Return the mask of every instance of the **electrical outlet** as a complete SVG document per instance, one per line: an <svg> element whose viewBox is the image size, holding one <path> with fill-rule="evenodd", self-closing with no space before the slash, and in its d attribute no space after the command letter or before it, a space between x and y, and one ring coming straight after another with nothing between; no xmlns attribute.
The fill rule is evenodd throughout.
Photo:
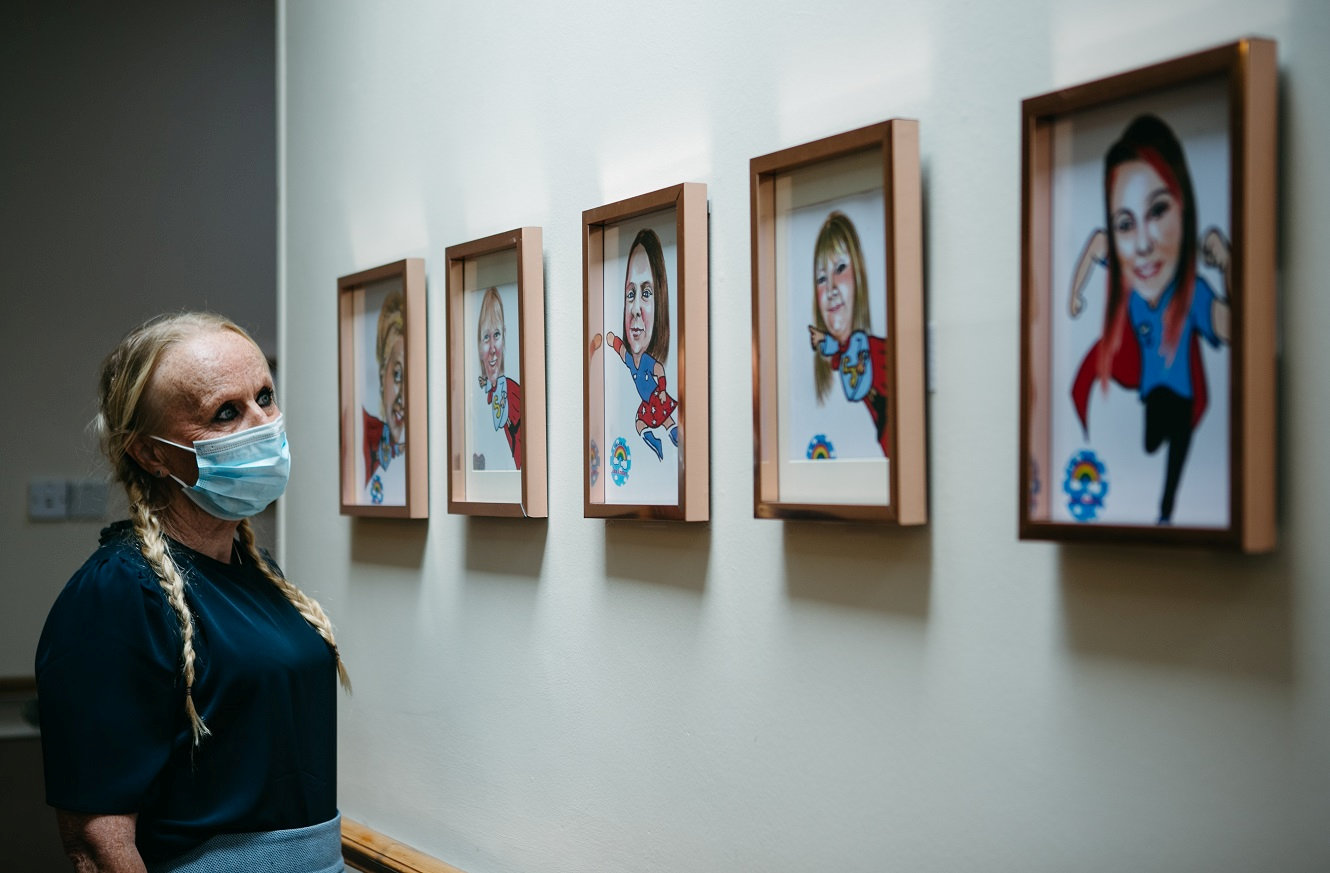
<svg viewBox="0 0 1330 873"><path fill-rule="evenodd" d="M30 479L28 486L28 516L30 520L61 520L66 518L68 513L68 484L65 479L42 478Z"/></svg>

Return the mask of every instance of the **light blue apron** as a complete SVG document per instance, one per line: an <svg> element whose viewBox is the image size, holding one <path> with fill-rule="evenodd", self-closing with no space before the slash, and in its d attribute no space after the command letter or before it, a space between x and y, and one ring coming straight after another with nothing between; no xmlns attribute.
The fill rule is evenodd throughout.
<svg viewBox="0 0 1330 873"><path fill-rule="evenodd" d="M280 831L218 835L177 859L149 867L150 873L262 873L343 873L345 868L342 860L340 814L327 822L307 827Z"/></svg>

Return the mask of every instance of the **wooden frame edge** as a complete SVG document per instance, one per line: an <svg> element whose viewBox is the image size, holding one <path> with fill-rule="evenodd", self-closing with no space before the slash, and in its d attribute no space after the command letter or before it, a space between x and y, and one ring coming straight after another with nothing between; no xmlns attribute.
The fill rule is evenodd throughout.
<svg viewBox="0 0 1330 873"><path fill-rule="evenodd" d="M705 183L685 182L583 211L583 344L583 513L586 518L705 522L710 519L709 458L710 434L709 397L709 262L707 193ZM650 504L614 504L593 501L594 487L588 475L592 437L593 382L591 341L593 296L603 300L603 261L603 227L669 208L675 208L678 288L676 292L679 332L678 348L679 398L683 438L679 454L678 503L670 505Z"/></svg>
<svg viewBox="0 0 1330 873"><path fill-rule="evenodd" d="M338 278L338 396L339 418L339 514L354 517L425 519L429 516L428 363L428 342L426 276L424 258L405 258ZM404 303L406 373L423 375L408 376L406 384L407 404L407 445L411 447L407 459L406 503L400 506L376 506L347 502L348 493L355 493L356 487L347 480L347 450L348 435L354 432L355 409L347 406L348 378L355 379L348 353L354 346L353 329L349 323L349 293L367 284L398 275L402 276L402 291Z"/></svg>
<svg viewBox="0 0 1330 873"><path fill-rule="evenodd" d="M754 518L772 519L868 522L905 526L926 524L928 470L923 267L922 184L919 162L919 122L911 119L891 119L752 158L749 164L753 351ZM887 255L887 323L892 340L889 364L892 397L888 401L888 424L892 437L891 470L887 505L780 502L776 463L762 459L779 425L775 405L761 403L765 385L774 389L775 361L763 361L759 353L766 338L775 337L775 317L762 300L774 280L774 186L777 175L872 149L881 150ZM901 426L907 413L911 422Z"/></svg>
<svg viewBox="0 0 1330 873"><path fill-rule="evenodd" d="M448 247L445 252L448 282L445 293L445 311L449 352L445 364L448 391L447 414L448 451L446 462L448 513L475 516L544 518L548 516L546 435L544 313L543 238L542 228L527 226ZM512 250L517 261L518 311L521 328L519 377L523 392L522 429L523 464L519 500L512 502L474 501L458 496L458 479L466 474L460 467L454 467L456 445L465 443L460 438L465 417L462 409L465 393L461 385L462 373L454 368L454 357L465 348L460 316L454 311L455 299L464 290L462 273L467 260Z"/></svg>
<svg viewBox="0 0 1330 873"><path fill-rule="evenodd" d="M1277 540L1276 477L1277 460L1276 307L1277 145L1278 75L1276 42L1250 37L1022 100L1022 229L1020 383L1019 536L1020 540L1107 541L1153 545L1201 546L1253 553L1273 551ZM1224 78L1228 95L1230 146L1230 232L1233 242L1232 288L1226 289L1235 315L1231 352L1229 444L1230 510L1227 528L1095 524L1088 526L1032 518L1028 506L1031 367L1031 315L1036 291L1031 199L1038 182L1034 151L1039 130L1051 120L1116 100L1134 98L1208 78Z"/></svg>
<svg viewBox="0 0 1330 873"><path fill-rule="evenodd" d="M407 845L396 841L354 820L343 817L341 823L341 841L343 858L349 866L364 873L464 873L460 869L439 860Z"/></svg>

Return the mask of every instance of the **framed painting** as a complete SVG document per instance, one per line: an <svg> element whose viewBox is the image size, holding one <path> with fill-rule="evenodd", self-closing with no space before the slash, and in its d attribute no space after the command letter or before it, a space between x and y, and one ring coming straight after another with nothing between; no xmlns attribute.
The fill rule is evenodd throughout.
<svg viewBox="0 0 1330 873"><path fill-rule="evenodd" d="M755 158L750 161L752 244L754 423L754 515L759 518L842 520L917 525L927 522L927 455L925 389L925 344L918 122L894 119Z"/></svg>
<svg viewBox="0 0 1330 873"><path fill-rule="evenodd" d="M1109 540L1220 546L1255 552L1271 550L1275 542L1275 224L1277 66L1274 42L1246 40L1032 98L1023 102L1020 534L1023 539Z"/></svg>
<svg viewBox="0 0 1330 873"><path fill-rule="evenodd" d="M448 512L457 514L546 518L547 512L544 328L544 293L541 227L526 227L447 248L447 355L449 460L448 469Z"/></svg>
<svg viewBox="0 0 1330 873"><path fill-rule="evenodd" d="M584 513L586 517L705 521L709 518L708 301L708 243L706 186L700 183L685 183L583 212L585 362L584 369Z"/></svg>
<svg viewBox="0 0 1330 873"><path fill-rule="evenodd" d="M428 445L425 275L423 259L411 258L338 278L341 514L416 519L428 517Z"/></svg>

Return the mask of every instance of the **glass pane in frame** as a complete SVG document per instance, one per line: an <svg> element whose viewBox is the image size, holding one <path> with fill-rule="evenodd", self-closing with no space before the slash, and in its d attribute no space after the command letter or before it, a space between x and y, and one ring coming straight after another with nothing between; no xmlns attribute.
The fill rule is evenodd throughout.
<svg viewBox="0 0 1330 873"><path fill-rule="evenodd" d="M545 517L546 513L543 288L540 228L523 229L448 248L448 307L449 512L476 515Z"/></svg>
<svg viewBox="0 0 1330 873"><path fill-rule="evenodd" d="M706 193L703 184L689 183L584 212L584 272L586 331L585 512L588 517L654 518L694 521L708 518L708 481L709 425L707 403Z"/></svg>
<svg viewBox="0 0 1330 873"><path fill-rule="evenodd" d="M424 260L408 259L338 279L339 299L340 466L342 514L423 519L428 516L428 451L426 403Z"/></svg>
<svg viewBox="0 0 1330 873"><path fill-rule="evenodd" d="M1258 51L1250 68L1250 43L1237 44L1026 101L1025 298L1023 370L1022 537L1121 539L1255 545L1273 534L1273 516L1240 499L1253 469L1269 465L1274 439L1254 431L1239 385L1254 384L1251 351L1273 353L1273 227L1251 223L1252 210L1273 215L1270 191L1252 170L1252 148L1261 141L1266 164L1273 151L1273 110L1248 103L1253 82L1274 90L1273 44L1255 40ZM1252 400L1273 408L1272 359L1257 380L1269 380ZM1273 479L1255 489L1257 503L1273 499Z"/></svg>
<svg viewBox="0 0 1330 873"><path fill-rule="evenodd" d="M924 408L922 257L917 122L892 120L752 160L755 395L755 513L758 517L836 519L917 524L926 521L926 450Z"/></svg>

